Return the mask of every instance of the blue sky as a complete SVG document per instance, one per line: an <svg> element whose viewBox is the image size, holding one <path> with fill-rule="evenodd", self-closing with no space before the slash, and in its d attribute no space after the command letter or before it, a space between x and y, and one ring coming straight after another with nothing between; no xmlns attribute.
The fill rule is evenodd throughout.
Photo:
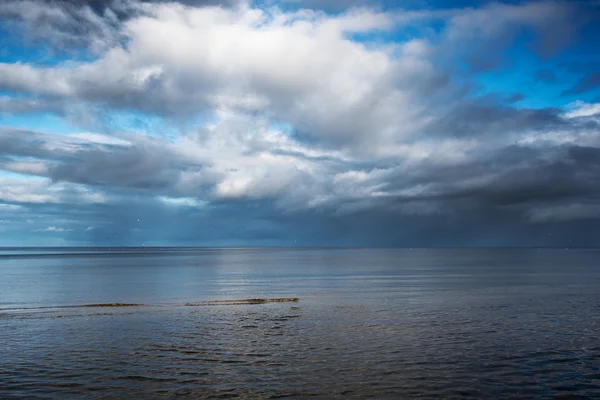
<svg viewBox="0 0 600 400"><path fill-rule="evenodd" d="M600 188L600 4L596 1L367 1L363 0L309 1L128 1L6 0L0 6L0 246L81 245L455 246L486 245L599 246Z"/></svg>

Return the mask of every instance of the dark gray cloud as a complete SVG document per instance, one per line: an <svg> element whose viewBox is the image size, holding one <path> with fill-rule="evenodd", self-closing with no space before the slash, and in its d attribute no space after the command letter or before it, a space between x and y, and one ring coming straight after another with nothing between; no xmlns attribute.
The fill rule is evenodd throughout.
<svg viewBox="0 0 600 400"><path fill-rule="evenodd" d="M492 102L485 103L486 98L476 99L472 101L459 102L448 108L447 112L427 128L427 133L438 136L463 137L480 137L510 134L512 132L543 131L559 128L567 124L560 114L560 110L551 108L538 109L518 108L493 102L498 99L491 97Z"/></svg>
<svg viewBox="0 0 600 400"><path fill-rule="evenodd" d="M415 204L428 205L441 212L432 214L444 219L446 214L467 215L472 212L484 214L491 216L509 212L527 219L548 209L554 210L554 215L545 215L545 219L574 219L578 217L570 209L561 207L574 204L597 204L600 199L599 180L600 164L597 157L600 153L600 149L596 147L587 147L562 145L555 147L536 148L521 146L509 146L490 153L482 154L466 163L449 167L420 167L412 173L404 170L389 178L390 189L397 188L396 192L401 193L403 188L420 187L418 192L413 191L386 199L387 204L380 204L380 209L394 209L393 205ZM599 217L598 209L591 210Z"/></svg>
<svg viewBox="0 0 600 400"><path fill-rule="evenodd" d="M140 140L134 145L121 145L96 143L83 140L72 140L28 131L8 129L0 129L0 161L8 170L12 164L23 165L33 158L44 163L45 167L39 173L55 181L64 181L87 185L106 186L111 190L122 188L146 190L152 190L154 195L160 194L162 190L171 187L177 178L177 174L182 165L176 162L173 155L164 151L163 143L158 143L145 139Z"/></svg>
<svg viewBox="0 0 600 400"><path fill-rule="evenodd" d="M600 195L598 173L600 169L600 163L597 157L600 153L600 149L593 147L565 146L553 149L535 149L511 146L497 152L493 157L456 168L438 172L433 175L443 190L439 195L443 199L464 199L474 201L486 207L505 206L526 206L583 200L598 199ZM478 176L490 178L481 182L465 185L464 182Z"/></svg>
<svg viewBox="0 0 600 400"><path fill-rule="evenodd" d="M156 148L151 153L140 147L124 148L115 147L109 150L102 150L94 149L87 151L83 150L73 155L63 162L50 167L49 174L52 179L102 186L107 185L112 188L119 187L125 187L139 189L154 190L157 194L162 189L170 187L177 177L177 171L170 169L167 161Z"/></svg>
<svg viewBox="0 0 600 400"><path fill-rule="evenodd" d="M82 2L62 1L5 0L0 8L0 17L6 25L15 27L13 39L18 39L36 43L49 43L51 52L57 54L64 52L83 48L95 52L99 52L118 43L120 39L119 28L122 20L134 12L134 8L129 2L117 0L104 2L96 1Z"/></svg>

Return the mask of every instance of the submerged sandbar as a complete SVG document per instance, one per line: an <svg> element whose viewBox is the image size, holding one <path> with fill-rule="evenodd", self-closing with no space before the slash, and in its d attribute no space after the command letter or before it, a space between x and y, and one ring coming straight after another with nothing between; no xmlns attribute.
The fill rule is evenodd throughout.
<svg viewBox="0 0 600 400"><path fill-rule="evenodd" d="M273 303L286 302L298 302L300 298L250 298L252 299L222 300L218 300L199 302L186 303L185 306L203 306L226 305L240 305Z"/></svg>

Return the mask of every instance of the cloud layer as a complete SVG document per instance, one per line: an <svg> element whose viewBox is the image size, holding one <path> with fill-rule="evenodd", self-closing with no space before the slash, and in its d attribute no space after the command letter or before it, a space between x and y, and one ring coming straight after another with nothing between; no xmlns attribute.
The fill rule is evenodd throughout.
<svg viewBox="0 0 600 400"><path fill-rule="evenodd" d="M212 244L468 244L554 244L546 235L548 226L568 226L559 240L589 244L580 227L599 217L600 104L594 103L597 72L587 70L572 76L571 86L557 89L564 100L536 107L513 81L500 91L492 80L521 68L551 91L561 71L554 69L561 54L578 45L578 35L597 15L597 6L573 2L491 3L468 8L403 10L362 4L321 9L317 2L301 9L284 3L132 1L90 2L10 0L0 6L3 28L11 35L0 70L0 115L7 120L0 129L1 229L10 245L31 238L31 243ZM65 129L61 132L31 127L41 114ZM15 50L20 44L38 50L35 57L21 55ZM523 58L534 65L516 65Z"/></svg>

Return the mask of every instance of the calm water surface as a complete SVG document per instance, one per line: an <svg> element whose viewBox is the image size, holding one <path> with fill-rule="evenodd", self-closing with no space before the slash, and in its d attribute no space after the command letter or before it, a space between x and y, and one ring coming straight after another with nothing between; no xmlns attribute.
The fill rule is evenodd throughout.
<svg viewBox="0 0 600 400"><path fill-rule="evenodd" d="M173 398L306 398L600 398L600 251L553 249L88 249L0 249L0 398L168 399ZM299 297L299 302L245 305L188 306L184 303L259 297ZM136 303L136 307L94 307L89 304Z"/></svg>

